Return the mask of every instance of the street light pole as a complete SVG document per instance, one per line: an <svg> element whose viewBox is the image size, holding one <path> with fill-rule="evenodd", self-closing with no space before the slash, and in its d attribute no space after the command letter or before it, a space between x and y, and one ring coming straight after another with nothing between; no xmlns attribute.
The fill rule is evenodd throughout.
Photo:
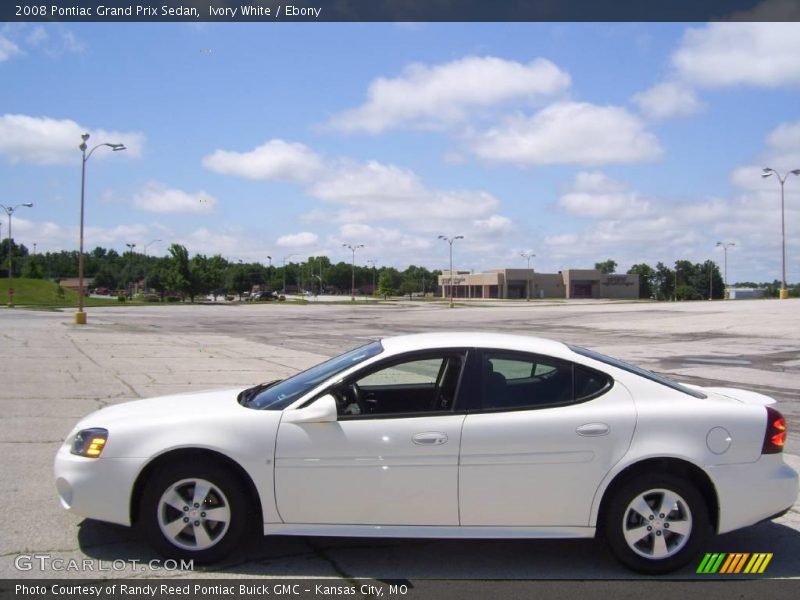
<svg viewBox="0 0 800 600"><path fill-rule="evenodd" d="M8 299L8 307L13 309L13 297L14 293L13 284L13 249L12 226L12 217L15 210L22 206L30 208L33 207L33 203L24 203L7 207L1 204L0 206L6 213L8 217L8 270L9 276Z"/></svg>
<svg viewBox="0 0 800 600"><path fill-rule="evenodd" d="M160 239L156 239L144 245L144 293L146 294L148 290L147 281L148 268L147 261L147 250L149 246L155 243L163 241Z"/></svg>
<svg viewBox="0 0 800 600"><path fill-rule="evenodd" d="M780 293L780 299L788 299L788 291L786 287L786 263L785 240L785 213L784 190L784 186L789 174L800 176L800 169L795 169L781 176L780 172L768 167L763 169L762 177L765 178L775 175L780 183L781 189L781 226L782 248L782 283Z"/></svg>
<svg viewBox="0 0 800 600"><path fill-rule="evenodd" d="M521 257L527 259L527 267L530 271L530 259L536 257L536 255L529 251L524 251L519 253ZM533 283L533 278L526 287L527 289L527 294L526 301L530 301L530 289Z"/></svg>
<svg viewBox="0 0 800 600"><path fill-rule="evenodd" d="M352 254L352 260L351 283L351 301L355 301L355 288L354 279L355 257L355 253L357 249L365 247L364 244L353 245L349 244L342 244L342 247L345 247L351 250Z"/></svg>
<svg viewBox="0 0 800 600"><path fill-rule="evenodd" d="M443 240L449 244L449 257L450 261L449 276L450 291L449 298L449 308L454 308L453 293L453 285L454 281L453 270L453 258L452 249L454 241L465 238L460 235L451 237L440 235L437 238Z"/></svg>
<svg viewBox="0 0 800 600"><path fill-rule="evenodd" d="M282 291L285 296L286 294L286 261L287 259L298 255L296 254L292 254L284 256L283 257L282 263L283 265L283 289Z"/></svg>
<svg viewBox="0 0 800 600"><path fill-rule="evenodd" d="M129 299L133 297L132 283L134 279L132 269L133 250L136 246L136 243L125 243L129 250L129 273L128 273L130 281L127 286L129 291Z"/></svg>
<svg viewBox="0 0 800 600"><path fill-rule="evenodd" d="M736 245L735 242L726 242L718 241L716 244L717 247L722 247L724 251L724 283L726 294L728 288L727 265L727 254L728 248Z"/></svg>
<svg viewBox="0 0 800 600"><path fill-rule="evenodd" d="M372 296L376 296L375 280L376 270L375 260L374 259L370 259L366 262L371 265L373 273L372 274Z"/></svg>
<svg viewBox="0 0 800 600"><path fill-rule="evenodd" d="M84 310L84 219L85 193L85 175L86 163L96 149L102 146L110 147L114 151L121 151L126 149L125 145L120 143L102 143L95 146L87 153L87 141L91 134L85 133L81 135L82 143L78 146L82 153L81 191L80 206L79 247L79 306L75 318L75 324L86 324L87 320Z"/></svg>

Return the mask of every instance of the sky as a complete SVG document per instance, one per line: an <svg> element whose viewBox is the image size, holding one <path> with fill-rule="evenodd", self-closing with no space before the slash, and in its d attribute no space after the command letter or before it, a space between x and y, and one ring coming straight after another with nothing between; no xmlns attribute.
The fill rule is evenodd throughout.
<svg viewBox="0 0 800 600"><path fill-rule="evenodd" d="M778 179L760 177L764 166L784 173L800 166L800 23L625 24L517 23L414 24L392 23L78 23L0 24L0 204L35 203L14 214L14 239L39 252L77 249L81 174L80 134L89 132L89 144L125 143L126 152L99 146L86 164L86 247L98 246L164 255L170 243L184 244L191 252L274 265L324 253L335 262L352 259L344 244L365 245L355 253L358 264L448 268L448 245L437 236L465 236L453 244L455 269L466 270L526 266L522 251L536 254L531 263L540 272L592 267L595 262L614 258L623 272L635 263L724 261L718 241L736 244L728 250L729 281L773 281L781 274L781 199ZM787 281L800 282L800 177L789 176L785 186Z"/></svg>

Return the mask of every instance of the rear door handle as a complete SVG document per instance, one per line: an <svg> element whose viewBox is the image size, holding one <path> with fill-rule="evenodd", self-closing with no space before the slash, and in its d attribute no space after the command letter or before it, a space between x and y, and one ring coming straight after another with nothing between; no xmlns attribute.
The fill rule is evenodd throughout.
<svg viewBox="0 0 800 600"><path fill-rule="evenodd" d="M438 445L442 445L448 441L448 437L446 433L442 432L424 432L413 435L412 440L414 444L427 446Z"/></svg>
<svg viewBox="0 0 800 600"><path fill-rule="evenodd" d="M587 437L595 437L607 435L610 431L610 426L604 423L589 423L577 427L576 432L579 435Z"/></svg>

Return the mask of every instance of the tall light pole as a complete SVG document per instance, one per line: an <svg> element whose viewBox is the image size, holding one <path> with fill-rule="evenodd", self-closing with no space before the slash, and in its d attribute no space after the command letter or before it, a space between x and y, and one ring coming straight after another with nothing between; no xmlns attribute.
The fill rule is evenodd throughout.
<svg viewBox="0 0 800 600"><path fill-rule="evenodd" d="M125 243L129 250L129 275L130 281L128 284L129 298L133 298L133 291L131 288L131 284L133 281L132 263L133 255L133 250L137 245L134 243Z"/></svg>
<svg viewBox="0 0 800 600"><path fill-rule="evenodd" d="M147 281L148 266L147 261L147 250L149 246L155 243L163 241L160 239L156 239L151 241L144 245L144 278L144 291L146 294L148 290Z"/></svg>
<svg viewBox="0 0 800 600"><path fill-rule="evenodd" d="M82 161L81 184L79 240L79 306L75 318L75 324L86 324L87 320L84 310L84 217L85 195L85 175L86 163L96 149L102 146L110 147L114 151L121 151L126 149L125 145L120 143L102 143L95 146L87 153L87 145L86 143L91 134L85 133L81 135L82 141L78 148L82 151Z"/></svg>
<svg viewBox="0 0 800 600"><path fill-rule="evenodd" d="M355 257L355 253L357 249L365 247L364 244L353 245L351 244L342 244L342 247L345 247L351 250L352 254L352 260L351 283L351 301L355 301L355 286L354 279Z"/></svg>
<svg viewBox="0 0 800 600"><path fill-rule="evenodd" d="M780 172L768 167L763 169L762 177L765 178L775 175L780 183L781 189L781 226L782 248L782 283L780 293L780 299L788 299L788 291L786 287L786 264L785 241L785 217L784 186L789 174L800 176L800 169L795 169L781 176Z"/></svg>
<svg viewBox="0 0 800 600"><path fill-rule="evenodd" d="M529 251L524 251L519 253L520 257L527 259L527 267L530 271L530 259L536 257L536 255ZM531 281L526 287L527 289L527 295L526 300L529 301L530 299L530 289L533 284L533 277Z"/></svg>
<svg viewBox="0 0 800 600"><path fill-rule="evenodd" d="M8 307L10 308L14 307L13 300L14 291L13 286L13 249L12 226L12 216L16 209L20 207L33 207L33 203L23 203L13 206L8 206L0 205L0 206L6 213L8 217L8 270L9 276L8 299Z"/></svg>
<svg viewBox="0 0 800 600"><path fill-rule="evenodd" d="M724 282L725 292L727 293L728 284L727 269L727 254L728 248L736 245L735 242L725 242L719 241L716 243L716 247L722 247L724 251Z"/></svg>
<svg viewBox="0 0 800 600"><path fill-rule="evenodd" d="M282 291L285 296L286 292L286 260L294 256L297 256L297 254L288 254L290 255L283 256L283 262L282 260L283 268L283 289Z"/></svg>
<svg viewBox="0 0 800 600"><path fill-rule="evenodd" d="M372 293L374 297L376 294L375 282L376 276L376 268L375 261L374 259L370 259L366 262L371 265L372 269Z"/></svg>
<svg viewBox="0 0 800 600"><path fill-rule="evenodd" d="M460 235L451 237L440 235L437 238L443 240L449 244L449 256L450 260L449 279L450 286L449 303L449 308L454 308L453 293L453 285L454 281L453 270L453 258L452 249L454 241L465 238Z"/></svg>

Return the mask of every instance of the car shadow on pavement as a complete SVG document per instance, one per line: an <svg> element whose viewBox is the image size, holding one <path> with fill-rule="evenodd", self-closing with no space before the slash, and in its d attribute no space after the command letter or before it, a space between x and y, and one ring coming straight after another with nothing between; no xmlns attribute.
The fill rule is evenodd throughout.
<svg viewBox="0 0 800 600"><path fill-rule="evenodd" d="M197 565L190 571L169 571L159 556L151 550L136 530L85 519L79 526L78 541L86 557L117 565L112 576L227 577L336 577L384 580L409 579L458 579L607 580L651 578L633 573L615 561L603 540L488 540L343 538L301 536L270 536L253 540L223 562L208 566ZM704 553L773 553L772 559L761 578L800 577L800 532L782 524L766 522L732 533L713 537L695 560L683 569L658 579L727 579L748 576L696 574Z"/></svg>

